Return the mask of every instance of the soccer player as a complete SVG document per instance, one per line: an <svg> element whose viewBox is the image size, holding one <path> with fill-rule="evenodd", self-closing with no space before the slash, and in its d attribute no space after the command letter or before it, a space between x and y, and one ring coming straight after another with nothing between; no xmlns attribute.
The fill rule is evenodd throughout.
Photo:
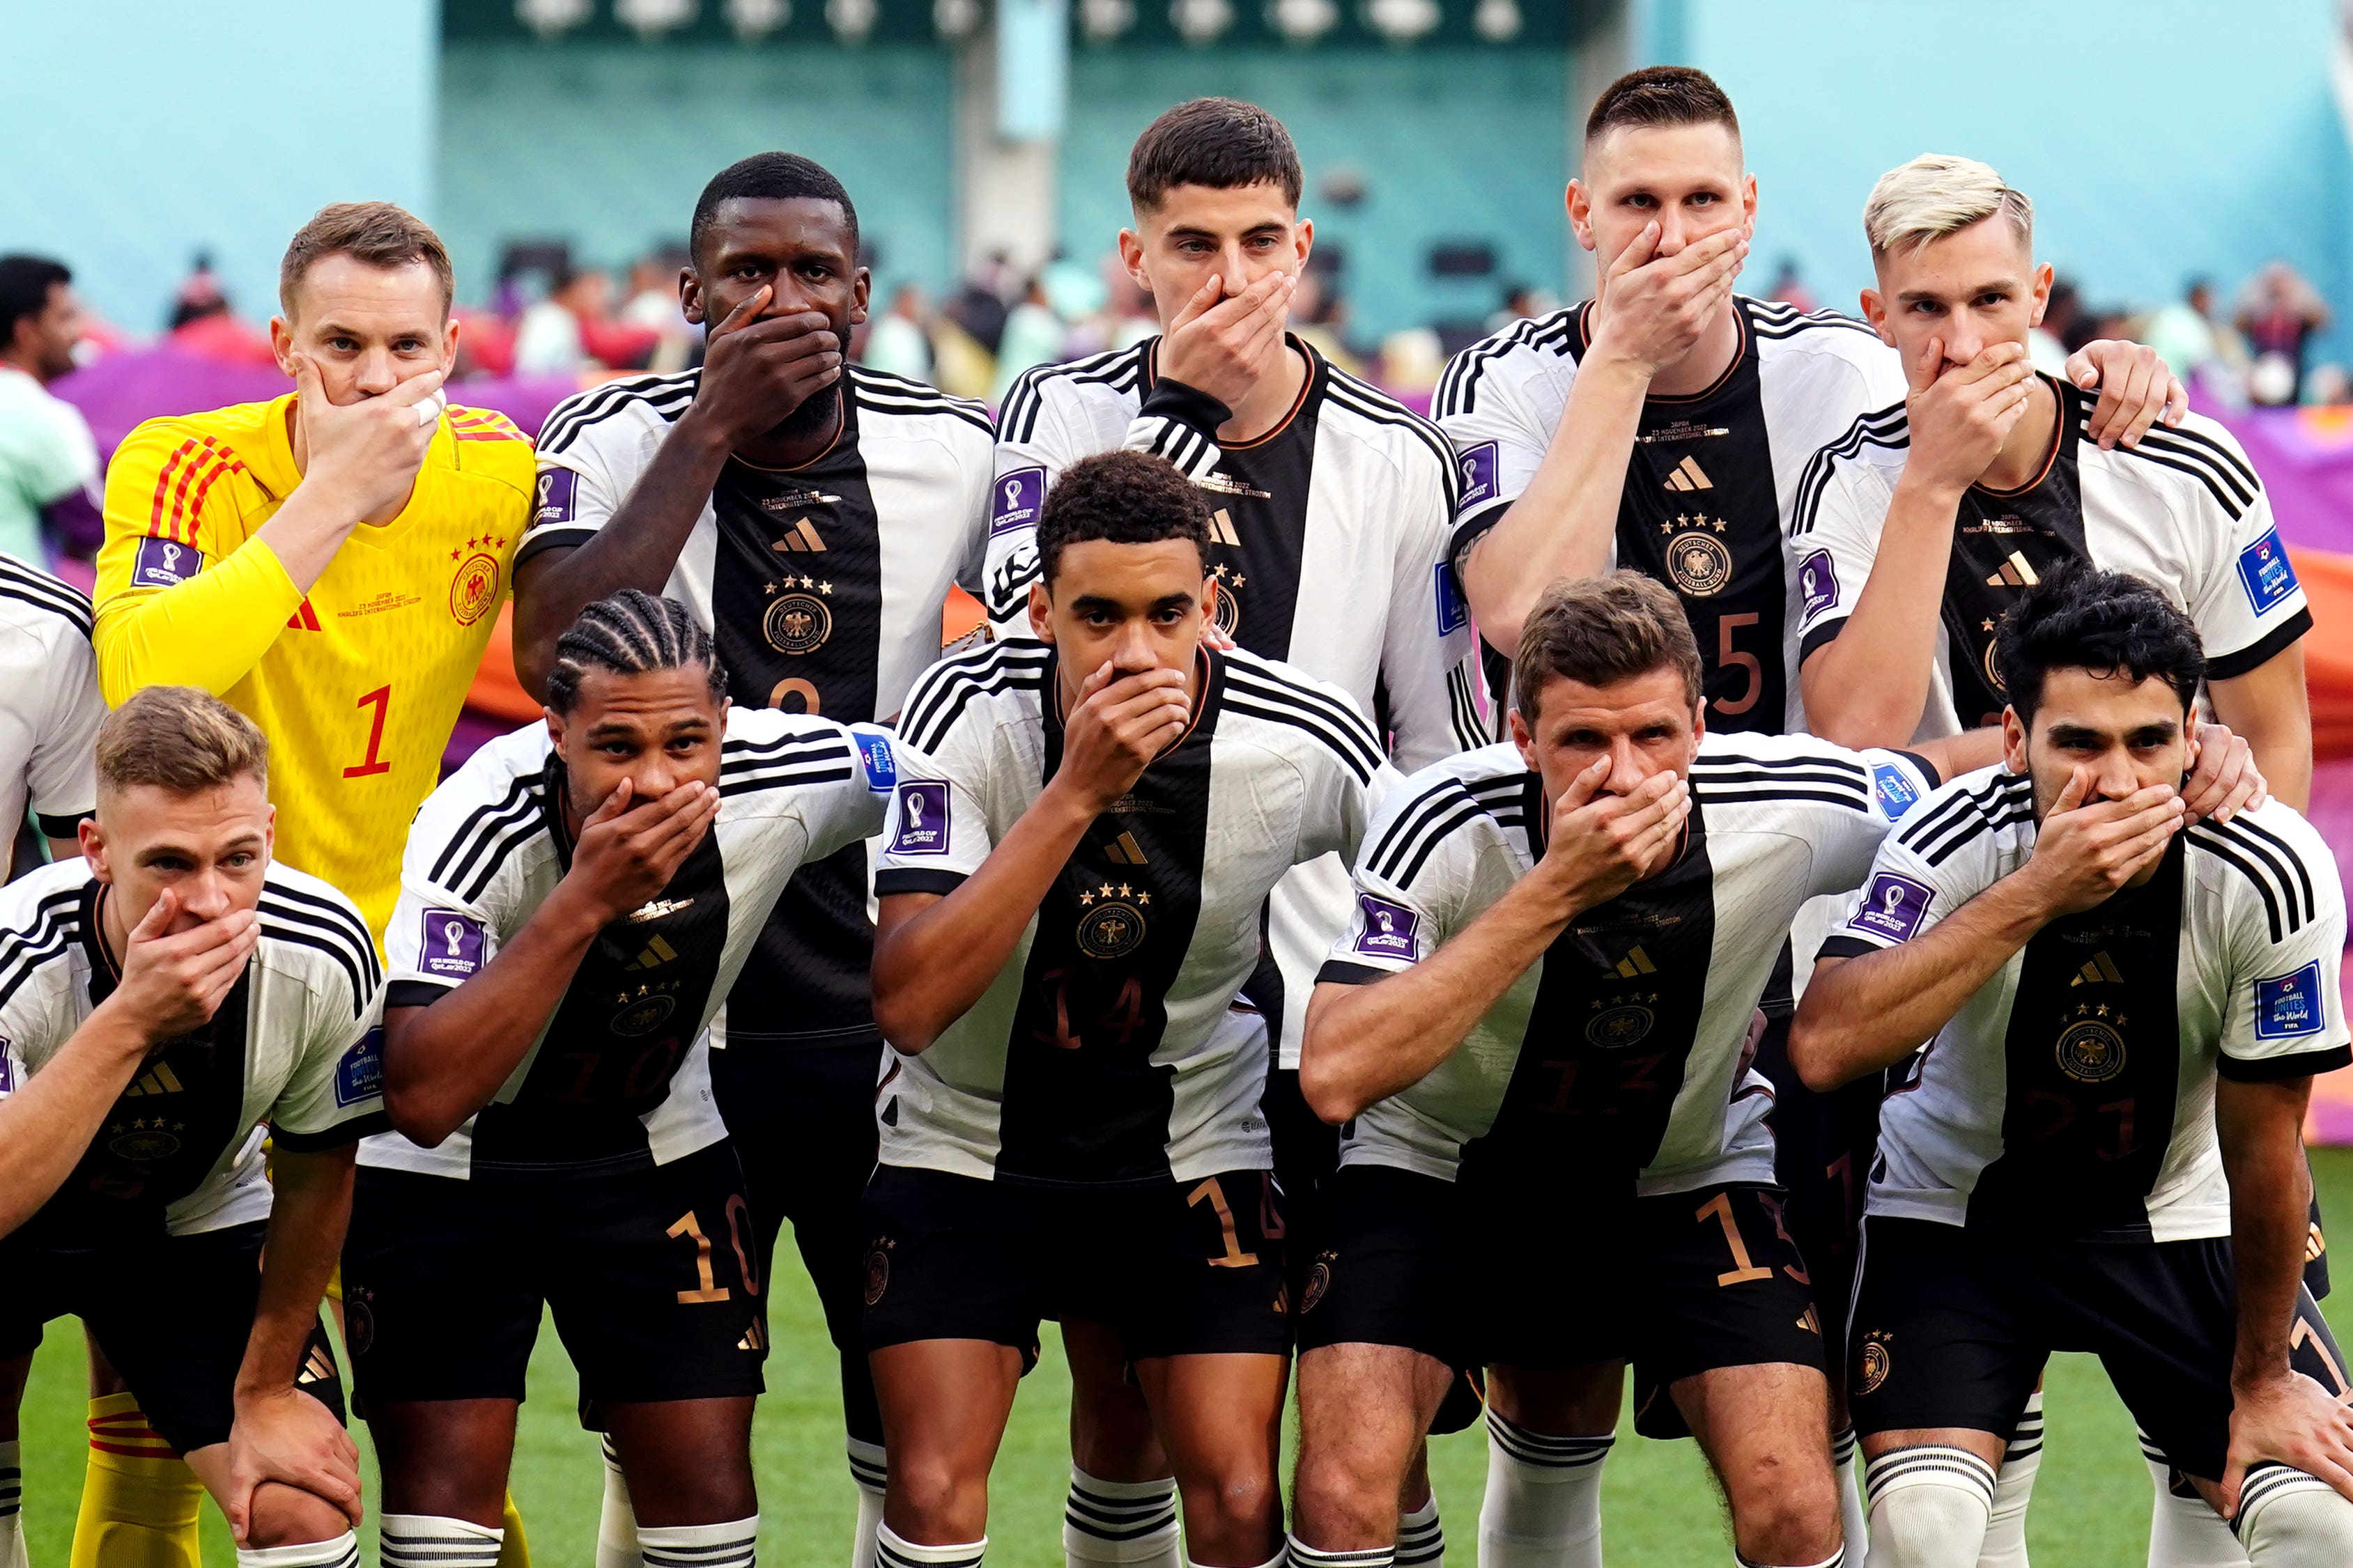
<svg viewBox="0 0 2353 1568"><path fill-rule="evenodd" d="M708 356L700 370L610 383L561 405L541 431L538 509L518 560L517 663L528 689L542 689L557 639L585 603L626 586L668 595L715 638L734 703L860 722L895 716L914 678L939 657L943 604L954 583L979 586L991 446L983 407L844 361L853 326L865 320L870 289L852 200L829 173L803 157L772 152L744 160L715 175L696 203L680 297L688 320L709 328ZM712 1087L744 1163L764 1278L782 1221L789 1217L839 1355L849 1468L860 1500L856 1561L869 1561L882 1494L883 1441L860 1337L861 1193L875 1157L872 1099L882 1054L869 1000L869 868L866 847L851 843L797 875L762 934L712 1039ZM630 1566L627 1507L610 1458L603 1553Z"/></svg>
<svg viewBox="0 0 2353 1568"><path fill-rule="evenodd" d="M990 1464L1041 1317L1101 1322L1118 1337L1177 1477L1188 1562L1238 1568L1280 1560L1282 1516L1274 1465L1290 1342L1282 1214L1260 1100L1267 1071L1265 1019L1235 997L1258 961L1262 901L1293 865L1355 848L1382 754L1374 732L1343 691L1280 663L1203 642L1220 589L1208 558L1212 510L1198 487L1166 459L1124 450L1079 459L1044 499L1029 614L1038 635L944 660L916 685L902 727L900 776L876 880L882 907L874 970L876 1016L892 1049L881 1098L881 1161L868 1189L867 1336L892 1455L878 1559L892 1568L981 1561Z"/></svg>
<svg viewBox="0 0 2353 1568"><path fill-rule="evenodd" d="M530 506L531 444L502 415L444 405L439 388L455 353L450 266L439 239L416 217L384 202L324 207L290 242L280 268L280 315L270 323L273 349L298 390L268 402L148 421L128 436L111 461L106 495L107 540L98 563L96 647L102 685L111 702L156 681L192 683L224 698L273 738L282 858L347 890L380 937L398 892L400 844L418 805L437 783L442 753L495 620Z"/></svg>
<svg viewBox="0 0 2353 1568"><path fill-rule="evenodd" d="M384 1466L385 1562L400 1568L489 1568L500 1553L501 1501L527 1362L543 1310L551 1310L628 1479L647 1560L750 1566L758 1529L748 1435L766 1345L744 1179L711 1094L707 1032L776 899L798 867L868 837L880 827L892 756L887 736L808 716L729 706L721 658L681 604L628 589L589 605L555 647L545 721L488 744L427 799L413 830L389 942L385 1102L395 1131L364 1146L344 1267L356 1381Z"/></svg>
<svg viewBox="0 0 2353 1568"><path fill-rule="evenodd" d="M349 1214L354 1140L380 1121L380 970L364 921L333 888L273 860L267 742L252 723L209 695L184 686L144 689L108 717L96 738L97 812L78 829L82 854L31 873L0 898L0 1352L28 1354L49 1318L79 1315L163 1439L201 1479L230 1521L241 1564L357 1566L358 1451L342 1427L340 1386L316 1317ZM263 1173L260 1123L274 1138L274 1183Z"/></svg>
<svg viewBox="0 0 2353 1568"><path fill-rule="evenodd" d="M1673 1405L1722 1479L1743 1563L1837 1563L1841 1548L1820 1321L1775 1179L1767 1084L1749 1068L1752 1017L1800 902L1856 886L1892 821L1937 781L1940 757L1848 752L1824 742L1705 732L1700 655L1676 596L1651 577L1626 571L1556 584L1523 625L1509 741L1427 769L1391 792L1356 863L1354 920L1323 969L1309 1020L1302 1086L1326 1121L1345 1125L1330 1235L1300 1306L1302 1442L1291 1562L1311 1568L1388 1568L1395 1538L1397 1481L1455 1365L1489 1365L1493 1433L1538 1461L1591 1459L1590 1448L1558 1437L1564 1406L1630 1357L1638 1372L1637 1426L1661 1436L1662 1406ZM1582 1536L1523 1542L1524 1553L1599 1548Z"/></svg>
<svg viewBox="0 0 2353 1568"><path fill-rule="evenodd" d="M1792 1060L1817 1085L1895 1068L1864 1225L1866 1258L1854 1310L1853 1409L1870 1466L1872 1568L1965 1568L1977 1562L2005 1440L2052 1349L2094 1351L2137 1421L2225 1518L2257 1568L2353 1561L2353 1416L2295 1363L2309 1185L2300 1131L2311 1079L2353 1058L2337 986L2346 914L2333 858L2308 823L2280 801L2193 825L2179 793L2195 742L2187 721L2206 664L2195 626L2160 591L2137 579L2070 562L2020 596L1998 629L1993 666L2006 695L2001 763L1960 778L1921 805L1881 851L1851 917L1823 948L1790 1038Z"/></svg>
<svg viewBox="0 0 2353 1568"><path fill-rule="evenodd" d="M1812 729L1852 744L1883 744L1977 729L1979 766L1999 755L2003 694L1993 650L1998 626L2023 592L2063 561L2085 561L2142 577L2191 617L2208 651L2207 689L2216 718L2249 742L2272 793L2301 810L2310 793L2311 736L2300 641L2312 621L2260 482L2226 428L2199 415L2146 433L2136 447L2110 448L2089 437L2094 398L2070 382L2032 372L2025 346L2051 289L2052 268L2032 259L2032 204L1982 162L1929 154L1886 174L1875 184L1863 215L1878 284L1862 304L1880 336L1902 353L1911 380L1905 395L1861 418L1810 466L1790 529L1800 578L1804 706Z"/></svg>
<svg viewBox="0 0 2353 1568"><path fill-rule="evenodd" d="M1775 732L1810 728L1800 700L1796 629L1803 595L1785 538L1810 458L1863 416L1904 395L1903 363L1862 322L1736 294L1758 200L1731 101L1706 74L1678 66L1631 71L1600 93L1587 121L1581 174L1567 192L1570 226L1599 269L1595 300L1514 324L1454 357L1432 405L1463 468L1454 557L1493 668L1510 657L1525 611L1552 581L1623 565L1646 572L1677 591L1701 650L1711 729ZM1775 1086L1774 1125L1792 1227L1816 1277L1831 1341L1839 1340L1857 1214L1854 1172L1867 1168L1877 1097L1869 1084L1830 1100L1808 1094L1788 1068L1783 1047L1795 976L1768 986L1759 1061ZM2128 343L2093 343L2068 363L2072 379L2102 387L2092 434L2104 442L2130 441L2187 400L2153 351ZM1597 1509L1600 1467L1531 1466L1502 1446L1491 1448L1488 1520L1507 1535L1519 1503L1573 1490ZM1851 1464L1841 1465L1851 1524L1862 1522ZM1594 1412L1614 1420L1615 1394L1597 1391ZM1827 911L1808 911L1808 933L1828 927Z"/></svg>
<svg viewBox="0 0 2353 1568"><path fill-rule="evenodd" d="M1041 499L1078 458L1124 447L1168 455L1209 495L1219 626L1237 646L1341 686L1386 733L1398 767L1412 770L1486 741L1467 615L1444 558L1454 503L1454 464L1439 431L1284 330L1290 298L1311 253L1314 226L1297 214L1303 176L1290 134L1262 108L1208 97L1167 110L1133 144L1126 176L1134 225L1118 237L1128 276L1155 301L1162 332L1130 349L1029 372L1008 397L999 421L989 545L989 611L1001 622L1017 618L1040 567L1034 532ZM1296 1088L1299 1039L1316 967L1347 917L1347 869L1336 857L1297 868L1279 885L1267 915L1268 958L1244 992L1268 1017L1276 1065L1266 1100L1295 1277L1314 1250L1317 1188L1337 1163L1336 1134L1306 1110ZM1150 1449L1150 1421L1122 1376L1120 1349L1097 1325L1063 1324L1074 1380L1073 1474L1065 1535L1071 1564L1142 1562L1156 1541L1172 1564L1177 1536L1166 1459ZM1436 1556L1439 1525L1425 1483L1418 1483L1425 1549Z"/></svg>

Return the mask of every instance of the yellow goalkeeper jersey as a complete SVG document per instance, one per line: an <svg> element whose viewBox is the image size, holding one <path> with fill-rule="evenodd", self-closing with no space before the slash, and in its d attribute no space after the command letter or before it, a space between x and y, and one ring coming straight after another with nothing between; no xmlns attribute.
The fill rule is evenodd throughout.
<svg viewBox="0 0 2353 1568"><path fill-rule="evenodd" d="M106 484L106 538L98 561L96 645L101 686L111 704L150 684L197 685L251 717L271 742L270 794L277 809L276 858L334 884L363 910L380 945L398 892L403 847L413 816L438 780L440 761L507 592L515 548L529 519L534 483L533 447L501 414L448 406L405 510L386 526L357 526L306 596L266 543L254 537L299 483L288 424L293 394L271 401L146 422L112 456Z"/></svg>

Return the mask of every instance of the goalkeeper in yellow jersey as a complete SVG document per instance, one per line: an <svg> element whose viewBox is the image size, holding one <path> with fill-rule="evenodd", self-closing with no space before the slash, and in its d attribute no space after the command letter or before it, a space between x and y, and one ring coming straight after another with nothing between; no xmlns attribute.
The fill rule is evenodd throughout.
<svg viewBox="0 0 2353 1568"><path fill-rule="evenodd" d="M297 390L274 400L146 422L124 439L109 466L94 640L101 686L111 704L150 684L199 685L252 718L271 741L277 859L330 881L361 908L379 945L396 900L407 824L438 779L439 762L509 586L513 552L531 514L534 466L530 440L501 415L447 405L441 389L457 345L448 256L429 226L390 203L327 206L290 242L280 270L281 315L271 322L272 347ZM121 1394L93 1401L92 1455L73 1568L195 1568L196 1483ZM506 1563L521 1562L522 1532L511 1516Z"/></svg>

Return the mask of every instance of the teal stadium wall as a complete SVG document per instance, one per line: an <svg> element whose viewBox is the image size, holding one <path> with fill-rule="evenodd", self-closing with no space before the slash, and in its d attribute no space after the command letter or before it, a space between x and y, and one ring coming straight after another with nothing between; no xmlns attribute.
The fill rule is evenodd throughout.
<svg viewBox="0 0 2353 1568"><path fill-rule="evenodd" d="M378 0L327 5L317 0L232 0L192 5L165 0L0 0L0 50L12 78L0 108L0 247L54 254L76 270L80 286L106 316L136 333L158 330L194 249L206 247L239 310L259 320L273 310L277 268L287 237L322 204L368 196L424 207L431 192L434 79L439 53L438 8L431 0Z"/></svg>
<svg viewBox="0 0 2353 1568"><path fill-rule="evenodd" d="M1761 289L1782 255L1794 255L1822 302L1852 312L1871 275L1859 216L1872 182L1884 170L1926 151L1981 157L2035 199L2040 254L2080 284L2088 308L2149 307L2175 298L2189 275L2210 275L2225 302L2265 260L2284 257L2334 305L2338 323L2316 353L2342 360L2353 354L2353 163L2329 82L2338 10L2335 0L2270 0L2222 5L2205 0L1651 0L1638 11L1637 47L1710 70L1740 108L1749 164L1759 179L1761 216L1746 282Z"/></svg>
<svg viewBox="0 0 2353 1568"><path fill-rule="evenodd" d="M556 45L452 40L442 58L435 220L451 248L466 298L484 298L501 242L513 237L570 238L576 261L621 267L658 243L684 239L695 198L712 174L746 154L782 147L815 158L840 177L858 206L864 235L881 255L881 284L904 277L934 286L952 276L951 58L944 49L883 43L851 51L816 42L744 48L726 44L570 43Z"/></svg>

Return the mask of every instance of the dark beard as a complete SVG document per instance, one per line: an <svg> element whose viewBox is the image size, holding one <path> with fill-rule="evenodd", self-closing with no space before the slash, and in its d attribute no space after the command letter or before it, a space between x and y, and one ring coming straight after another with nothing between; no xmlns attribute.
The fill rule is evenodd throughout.
<svg viewBox="0 0 2353 1568"><path fill-rule="evenodd" d="M842 381L838 378L834 383L810 395L793 412L768 430L767 437L777 442L791 443L816 439L831 434L840 410Z"/></svg>

